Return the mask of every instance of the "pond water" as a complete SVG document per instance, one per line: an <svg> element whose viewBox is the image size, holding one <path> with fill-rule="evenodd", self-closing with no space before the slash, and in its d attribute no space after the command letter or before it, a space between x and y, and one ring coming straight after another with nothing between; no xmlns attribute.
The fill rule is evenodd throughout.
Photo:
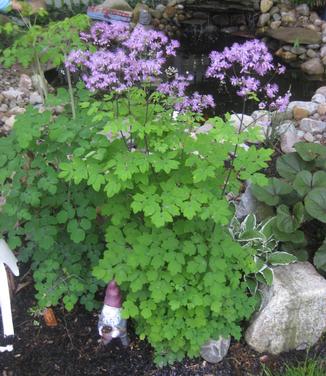
<svg viewBox="0 0 326 376"><path fill-rule="evenodd" d="M206 43L202 41L187 40L181 41L181 47L178 54L174 60L174 65L178 68L179 72L185 74L186 72L191 73L194 77L194 83L191 87L192 91L197 91L203 94L213 94L216 104L216 114L221 115L227 112L241 112L242 108L242 103L241 98L237 96L233 88L224 88L219 87L217 80L205 78L205 74L209 61L209 53L213 50L222 51L226 46L230 46L235 42L242 43L247 39L224 34L219 36L215 42ZM292 95L291 100L305 100L309 101L317 88L326 84L326 78L312 78L306 75L298 68L288 66L285 74L277 77L275 81L280 87L280 93L285 93L290 87ZM257 109L257 104L253 103L248 105L246 112L250 113ZM284 65L282 61L278 61Z"/></svg>

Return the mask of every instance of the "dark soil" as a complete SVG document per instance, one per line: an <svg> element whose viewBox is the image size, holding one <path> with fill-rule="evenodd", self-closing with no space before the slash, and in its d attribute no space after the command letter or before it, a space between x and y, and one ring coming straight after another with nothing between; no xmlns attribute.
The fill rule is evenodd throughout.
<svg viewBox="0 0 326 376"><path fill-rule="evenodd" d="M59 306L54 309L59 325L55 327L47 327L41 315L32 315L30 310L35 304L34 291L31 283L14 295L12 307L16 334L13 352L0 353L0 376L77 376L81 375L132 376L223 376L261 375L263 363L274 370L281 370L286 363L295 363L306 358L306 351L297 351L284 354L278 357L259 354L252 350L242 342L232 342L228 355L221 363L214 365L206 362L199 358L192 360L187 359L180 363L160 369L155 366L152 359L153 351L150 345L145 341L139 340L131 327L129 331L131 343L127 350L123 349L118 342L103 347L99 341L97 330L98 312L88 313L82 307L78 307L72 312L68 312ZM324 338L310 351L308 356L326 358L326 339Z"/></svg>

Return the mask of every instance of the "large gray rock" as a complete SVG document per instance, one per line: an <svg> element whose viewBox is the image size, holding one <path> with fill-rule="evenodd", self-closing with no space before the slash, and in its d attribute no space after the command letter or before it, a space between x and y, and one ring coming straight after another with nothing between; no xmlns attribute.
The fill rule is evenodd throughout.
<svg viewBox="0 0 326 376"><path fill-rule="evenodd" d="M298 262L298 263L282 266L275 267L273 283L271 287L264 287L262 292L263 296L261 307L259 311L254 317L251 324L247 330L245 336L246 342L258 352L268 352L274 354L278 354L282 352L296 349L303 350L316 343L321 336L326 330L326 280L321 276L317 272L309 262Z"/></svg>
<svg viewBox="0 0 326 376"><path fill-rule="evenodd" d="M201 355L207 362L212 363L217 363L221 361L226 355L229 349L230 345L230 336L226 339L220 337L219 340L214 340L210 339L206 344L202 346L201 351Z"/></svg>

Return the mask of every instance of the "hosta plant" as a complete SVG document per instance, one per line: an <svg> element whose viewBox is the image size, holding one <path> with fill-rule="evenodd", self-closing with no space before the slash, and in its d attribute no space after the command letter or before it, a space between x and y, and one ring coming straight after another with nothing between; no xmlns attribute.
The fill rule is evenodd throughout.
<svg viewBox="0 0 326 376"><path fill-rule="evenodd" d="M311 245L313 239L307 237L310 231L304 231L308 223L314 220L316 222L315 227L323 228L326 220L326 146L320 144L300 142L295 145L296 152L290 153L277 158L276 167L279 177L270 178L267 186L254 186L252 191L257 199L275 208L276 219L273 231L275 238L282 242L281 249L289 251L298 256L299 259L304 260L308 259L309 255L308 251ZM326 271L326 249L325 244L319 244L320 248L312 255L315 266L322 271Z"/></svg>
<svg viewBox="0 0 326 376"><path fill-rule="evenodd" d="M229 230L233 238L239 242L244 248L255 249L254 259L256 266L256 271L251 275L245 277L252 294L256 294L260 282L261 283L271 285L273 281L273 266L284 265L294 262L297 260L296 256L284 251L278 251L278 242L275 238L273 232L273 226L275 225L276 217L269 218L259 223L258 224L255 214L249 214L243 221L239 221L236 216L234 216L229 226Z"/></svg>

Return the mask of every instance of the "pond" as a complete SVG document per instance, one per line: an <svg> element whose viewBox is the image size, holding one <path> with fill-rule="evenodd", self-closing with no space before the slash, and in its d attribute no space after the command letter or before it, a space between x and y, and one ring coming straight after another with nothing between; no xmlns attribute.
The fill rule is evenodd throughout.
<svg viewBox="0 0 326 376"><path fill-rule="evenodd" d="M217 81L205 78L205 73L209 63L209 53L213 50L221 51L227 46L231 46L234 42L243 43L247 39L224 34L218 36L215 42L206 42L193 40L189 39L181 41L181 47L173 63L178 68L179 72L184 74L187 72L194 76L194 84L190 87L191 91L197 91L203 94L213 94L216 105L216 115L221 115L227 112L241 112L242 108L242 102L233 89L229 87L223 88L219 87ZM312 78L306 75L298 68L287 66L286 74L276 77L276 82L281 88L280 93L284 93L290 88L292 95L291 100L299 100L310 101L315 91L321 86L326 85L326 78ZM248 106L246 113L250 113L257 109L256 102ZM283 62L275 58L275 60L285 65Z"/></svg>

